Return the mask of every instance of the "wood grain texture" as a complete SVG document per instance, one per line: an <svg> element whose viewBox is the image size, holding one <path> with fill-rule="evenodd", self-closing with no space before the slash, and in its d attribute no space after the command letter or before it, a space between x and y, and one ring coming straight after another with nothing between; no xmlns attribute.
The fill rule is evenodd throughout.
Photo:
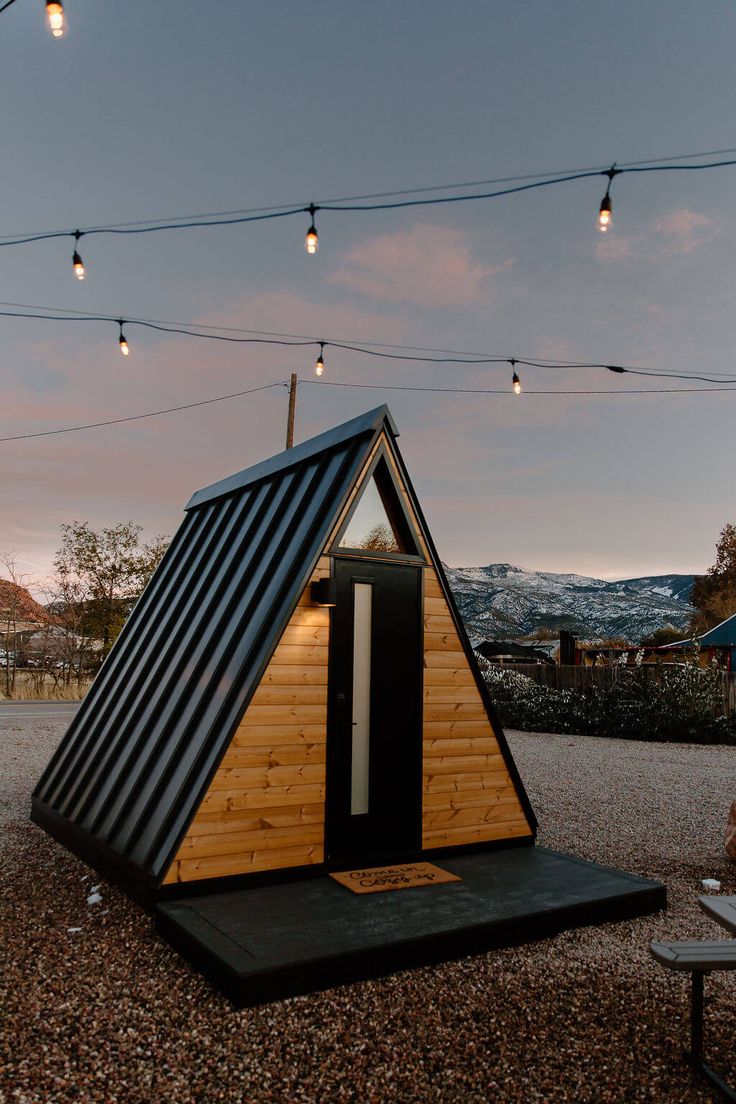
<svg viewBox="0 0 736 1104"><path fill-rule="evenodd" d="M312 604L309 585L304 591L202 803L165 878L167 884L323 862L329 620L329 609ZM311 581L329 574L329 558L322 556Z"/></svg>
<svg viewBox="0 0 736 1104"><path fill-rule="evenodd" d="M532 834L499 747L497 739L457 632L451 612L435 572L430 568L424 572L424 662L422 843L424 848L456 846L514 838Z"/></svg>

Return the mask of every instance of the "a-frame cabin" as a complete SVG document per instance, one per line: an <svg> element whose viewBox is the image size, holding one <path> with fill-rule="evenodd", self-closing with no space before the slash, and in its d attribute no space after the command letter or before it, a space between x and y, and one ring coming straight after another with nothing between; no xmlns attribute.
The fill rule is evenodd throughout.
<svg viewBox="0 0 736 1104"><path fill-rule="evenodd" d="M92 865L144 901L213 888L213 880L234 886L275 871L280 877L535 841L536 821L476 663L396 443L397 429L385 405L195 494L186 508L186 518L34 792L31 818Z"/></svg>

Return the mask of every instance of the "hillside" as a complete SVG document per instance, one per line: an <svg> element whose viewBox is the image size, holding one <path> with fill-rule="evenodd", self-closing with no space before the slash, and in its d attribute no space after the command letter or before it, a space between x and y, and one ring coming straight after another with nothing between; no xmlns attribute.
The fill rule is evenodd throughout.
<svg viewBox="0 0 736 1104"><path fill-rule="evenodd" d="M27 589L13 582L0 578L0 625L9 621L39 623L43 623L48 620L48 613L44 607L35 601Z"/></svg>
<svg viewBox="0 0 736 1104"><path fill-rule="evenodd" d="M594 640L603 637L621 637L633 643L660 627L671 624L685 633L693 610L689 602L693 581L693 575L661 575L611 582L581 575L531 571L508 564L491 564L484 567L446 568L449 582L472 640L513 637L530 634L542 629L572 631L579 639Z"/></svg>

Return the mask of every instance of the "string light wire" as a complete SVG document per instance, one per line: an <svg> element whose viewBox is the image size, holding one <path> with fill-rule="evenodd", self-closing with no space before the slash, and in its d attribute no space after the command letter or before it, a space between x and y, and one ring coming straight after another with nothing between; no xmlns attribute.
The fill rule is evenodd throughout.
<svg viewBox="0 0 736 1104"><path fill-rule="evenodd" d="M402 192L376 193L380 201L370 203L333 200L306 204L267 208L259 213L228 214L188 218L175 217L167 221L151 220L146 222L111 224L78 228L86 236L104 234L125 235L242 224L287 218L300 214L309 214L312 220L311 232L316 211L345 212L365 212L449 204L491 199L585 179L609 175L610 169L592 168L540 178L511 178L522 181L498 190L419 198L420 188L408 194L414 198L390 198L406 194ZM735 166L736 158L687 164L685 160L696 155L681 155L681 159L673 158L667 163L654 162L621 164L615 171L615 175L653 173L672 171L698 171ZM0 240L0 248L75 235L75 229L66 229L7 236ZM462 185L446 185L443 190L448 191Z"/></svg>
<svg viewBox="0 0 736 1104"><path fill-rule="evenodd" d="M439 191L447 191L540 179L584 172L605 172L605 167L599 164L567 169L499 177L456 183L409 188L396 190L326 198L318 200L318 204L335 204L408 195L416 195ZM265 206L189 214L178 216L173 215L126 222L101 224L87 228L87 232L92 230L115 229L150 225L156 223L176 223L204 219L215 219L295 208L302 210L298 201ZM736 148L721 149L620 163L622 168L633 168L641 166L736 154ZM0 244L23 234L0 236Z"/></svg>
<svg viewBox="0 0 736 1104"><path fill-rule="evenodd" d="M107 315L79 314L55 314L0 310L0 316L48 321L114 323L120 327L119 342L122 350L122 326L138 326L159 332L227 343L269 345L288 347L319 346L321 355L329 347L376 358L411 362L473 366L492 364L510 364L513 369L516 364L543 369L576 369L605 370L618 374L627 374L657 378L689 380L713 384L726 383L736 384L736 376L707 376L698 374L645 369L602 362L555 362L497 355L485 356L464 355L460 356L413 354L406 352L389 352L372 347L372 343L355 344L311 337L302 339L258 336L236 336L232 334L206 333L184 326L173 325L133 318Z"/></svg>
<svg viewBox="0 0 736 1104"><path fill-rule="evenodd" d="M318 385L362 389L373 389L399 391L478 395L490 395L511 396L515 393L508 389L452 388L417 385L406 385L375 383L357 383L346 381L318 380L307 378L299 378L298 382ZM543 396L599 396L674 394L692 393L705 394L726 391L736 392L736 386L717 386L710 388L613 389L584 390L580 389L566 390L524 390L524 395Z"/></svg>
<svg viewBox="0 0 736 1104"><path fill-rule="evenodd" d="M367 342L357 338L333 337L329 343L334 347L343 346L347 348L401 350L411 353L428 353L441 355L446 358L460 357L455 363L511 363L511 354L491 354L485 351L474 351L372 341ZM205 330L285 339L306 344L320 344L322 340L310 334L262 330L250 328L218 325L210 322L177 321L137 317L138 324L147 323L167 328L181 327L185 330ZM118 321L118 314L89 312L75 308L65 308L0 301L0 307L36 312L40 318L44 313L52 320L57 320L57 315L76 315L93 321ZM538 356L533 359L526 358L521 362L529 366L544 368L608 368L615 371L612 365L601 362L544 358ZM711 369L711 376L726 377L734 376L733 372L723 373ZM626 371L645 371L637 366L624 366ZM398 358L410 360L408 356ZM192 336L209 336L196 334Z"/></svg>

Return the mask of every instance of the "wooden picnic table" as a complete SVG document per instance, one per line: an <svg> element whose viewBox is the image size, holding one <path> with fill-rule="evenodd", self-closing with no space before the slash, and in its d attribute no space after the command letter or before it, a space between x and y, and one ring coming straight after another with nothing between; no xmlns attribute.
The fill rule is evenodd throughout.
<svg viewBox="0 0 736 1104"><path fill-rule="evenodd" d="M698 901L702 909L713 919L732 934L736 934L736 896L700 896Z"/></svg>

